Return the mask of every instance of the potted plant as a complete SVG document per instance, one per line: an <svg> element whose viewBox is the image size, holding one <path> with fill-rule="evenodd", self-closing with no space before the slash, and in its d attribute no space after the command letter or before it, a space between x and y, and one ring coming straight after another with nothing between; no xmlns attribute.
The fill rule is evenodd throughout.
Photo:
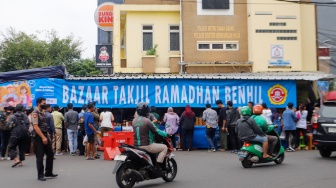
<svg viewBox="0 0 336 188"><path fill-rule="evenodd" d="M156 57L158 57L158 55L156 53L156 49L158 45L156 44L155 43L154 47L146 51L146 56L143 56L142 58L142 62L143 72L146 73L155 73L155 65Z"/></svg>

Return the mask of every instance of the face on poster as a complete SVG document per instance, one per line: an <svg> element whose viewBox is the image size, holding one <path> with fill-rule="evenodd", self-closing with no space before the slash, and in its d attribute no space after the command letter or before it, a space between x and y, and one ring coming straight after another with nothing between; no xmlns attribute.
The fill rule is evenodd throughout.
<svg viewBox="0 0 336 188"><path fill-rule="evenodd" d="M17 104L21 104L25 107L31 107L32 105L32 95L30 87L28 81L19 81L15 82L11 82L5 83L0 85L0 96L1 100L0 107L6 107L11 106L15 107Z"/></svg>

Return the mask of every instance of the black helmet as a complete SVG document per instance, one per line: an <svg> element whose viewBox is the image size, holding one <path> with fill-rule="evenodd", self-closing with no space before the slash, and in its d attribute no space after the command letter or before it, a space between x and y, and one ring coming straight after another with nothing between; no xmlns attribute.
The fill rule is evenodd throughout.
<svg viewBox="0 0 336 188"><path fill-rule="evenodd" d="M136 111L139 116L145 116L145 117L149 114L150 110L148 104L144 102L140 102L140 104L139 102L136 108Z"/></svg>

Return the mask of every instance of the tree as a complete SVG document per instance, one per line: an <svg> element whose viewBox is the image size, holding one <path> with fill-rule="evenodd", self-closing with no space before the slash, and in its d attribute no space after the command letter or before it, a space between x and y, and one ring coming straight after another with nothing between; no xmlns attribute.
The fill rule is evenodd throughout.
<svg viewBox="0 0 336 188"><path fill-rule="evenodd" d="M86 59L78 61L67 65L67 70L70 74L80 76L86 76L97 75L102 74L102 71L96 68L95 65L95 60L93 59Z"/></svg>
<svg viewBox="0 0 336 188"><path fill-rule="evenodd" d="M0 41L0 71L4 72L9 71L21 70L25 69L42 67L62 65L68 65L79 60L81 55L82 50L80 47L82 43L80 40L75 40L73 36L69 36L63 39L58 37L56 31L46 32L46 36L47 40L42 40L38 38L36 34L29 35L21 31L17 31L13 28L9 28L6 35L2 33L3 41Z"/></svg>

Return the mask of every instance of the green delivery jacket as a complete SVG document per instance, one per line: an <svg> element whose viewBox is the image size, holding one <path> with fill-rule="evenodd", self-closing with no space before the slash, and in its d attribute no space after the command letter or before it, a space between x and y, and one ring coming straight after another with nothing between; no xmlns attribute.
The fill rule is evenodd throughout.
<svg viewBox="0 0 336 188"><path fill-rule="evenodd" d="M168 135L166 132L162 131L155 126L149 119L143 116L139 116L135 118L134 119L132 125L133 126L134 136L134 146L146 146L151 144L154 142L154 138L155 134L157 136L168 137Z"/></svg>
<svg viewBox="0 0 336 188"><path fill-rule="evenodd" d="M253 118L256 122L259 127L260 127L263 132L267 134L272 130L274 129L274 126L272 125L268 125L265 118L259 115L252 115L251 118Z"/></svg>

